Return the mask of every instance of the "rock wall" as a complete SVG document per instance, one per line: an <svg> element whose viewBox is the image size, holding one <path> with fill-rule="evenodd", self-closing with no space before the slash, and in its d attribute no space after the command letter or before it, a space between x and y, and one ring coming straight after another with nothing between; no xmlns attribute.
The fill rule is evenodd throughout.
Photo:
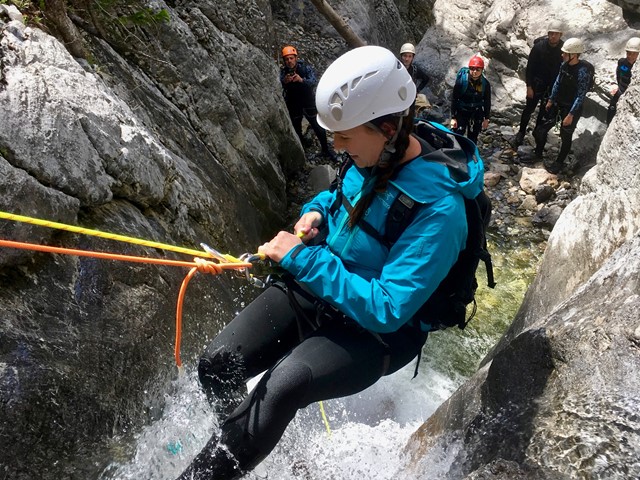
<svg viewBox="0 0 640 480"><path fill-rule="evenodd" d="M640 366L640 325L637 313L640 303L640 179L638 172L640 121L640 82L636 76L621 101L619 112L603 139L595 166L584 178L580 194L563 212L551 234L541 266L510 329L484 361L480 370L417 431L407 447L413 461L406 471L409 477L420 478L436 464L450 472L446 478L511 478L544 479L601 478L636 478L640 473L640 426L637 415L640 395L640 383L635 373Z"/></svg>
<svg viewBox="0 0 640 480"><path fill-rule="evenodd" d="M268 7L258 2L245 2L246 11L236 2L193 2L170 10L171 22L148 29L131 28L129 46L86 34L85 43L91 47L91 63L72 58L61 43L38 28L26 27L17 13L0 4L0 210L195 249L202 241L234 254L250 251L284 225L287 204L286 175L303 165L303 151L292 129L280 94L277 66L262 42L271 24ZM2 475L8 478L97 478L106 440L148 420L160 406L167 383L176 371L172 356L176 297L187 269L125 263L0 248L0 296L3 308L0 326L0 426ZM199 275L190 284L185 302L183 360L190 363L206 342L236 310L237 284L227 275L212 279ZM190 261L188 256L0 219L0 238L66 247Z"/></svg>

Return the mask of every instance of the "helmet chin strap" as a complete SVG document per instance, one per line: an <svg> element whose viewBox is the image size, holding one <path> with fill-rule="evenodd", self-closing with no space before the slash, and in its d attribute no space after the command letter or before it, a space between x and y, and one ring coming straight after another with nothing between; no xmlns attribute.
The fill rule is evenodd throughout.
<svg viewBox="0 0 640 480"><path fill-rule="evenodd" d="M405 116L409 114L409 109L408 109L398 114L398 122L394 134L390 137L379 127L371 122L367 122L366 125L378 131L383 135L388 138L379 157L378 164L383 164L389 161L391 157L396 151L395 147L395 143L399 135L403 120Z"/></svg>

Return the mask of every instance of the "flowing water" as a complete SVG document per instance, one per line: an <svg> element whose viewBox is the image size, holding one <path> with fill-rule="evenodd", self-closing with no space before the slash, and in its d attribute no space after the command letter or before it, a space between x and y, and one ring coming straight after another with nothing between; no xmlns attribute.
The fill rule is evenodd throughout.
<svg viewBox="0 0 640 480"><path fill-rule="evenodd" d="M274 451L255 471L247 475L248 479L346 480L403 478L397 472L405 463L402 453L409 437L476 369L480 360L496 342L512 320L533 277L545 246L542 242L523 239L520 244L494 237L490 244L498 286L492 290L487 288L484 270L479 270L478 310L476 316L465 330L451 329L431 334L423 351L418 377L412 379L415 367L414 362L357 395L312 405L299 412ZM194 366L190 366L175 381L173 392L165 398L165 408L160 418L144 428L131 439L115 439L111 451L114 460L101 476L99 480L120 480L131 479L164 480L175 479L204 445L218 425L198 384ZM451 448L431 467L430 478L444 478L455 453Z"/></svg>

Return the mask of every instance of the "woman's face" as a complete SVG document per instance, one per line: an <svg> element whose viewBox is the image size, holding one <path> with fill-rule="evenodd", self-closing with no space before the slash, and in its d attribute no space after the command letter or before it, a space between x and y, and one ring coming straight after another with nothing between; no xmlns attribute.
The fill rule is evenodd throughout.
<svg viewBox="0 0 640 480"><path fill-rule="evenodd" d="M482 71L483 69L479 67L469 67L469 71L471 76L473 79L474 80L478 80L482 74Z"/></svg>
<svg viewBox="0 0 640 480"><path fill-rule="evenodd" d="M381 132L368 127L364 125L359 126L348 130L334 132L334 149L341 151L346 151L352 158L357 166L362 168L375 166L377 164L387 139Z"/></svg>

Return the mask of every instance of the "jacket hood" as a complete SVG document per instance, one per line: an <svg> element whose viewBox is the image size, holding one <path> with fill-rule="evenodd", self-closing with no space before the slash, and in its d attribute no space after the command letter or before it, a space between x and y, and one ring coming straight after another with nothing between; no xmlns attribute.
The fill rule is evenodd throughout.
<svg viewBox="0 0 640 480"><path fill-rule="evenodd" d="M474 198L482 191L484 184L484 164L474 143L465 138L449 134L448 138L454 142L452 148L442 148L422 155L407 163L390 183L417 202L422 203L432 203L447 195L458 192L467 198ZM425 177L429 179L428 183L424 182ZM447 133L451 133L447 130L441 129Z"/></svg>

